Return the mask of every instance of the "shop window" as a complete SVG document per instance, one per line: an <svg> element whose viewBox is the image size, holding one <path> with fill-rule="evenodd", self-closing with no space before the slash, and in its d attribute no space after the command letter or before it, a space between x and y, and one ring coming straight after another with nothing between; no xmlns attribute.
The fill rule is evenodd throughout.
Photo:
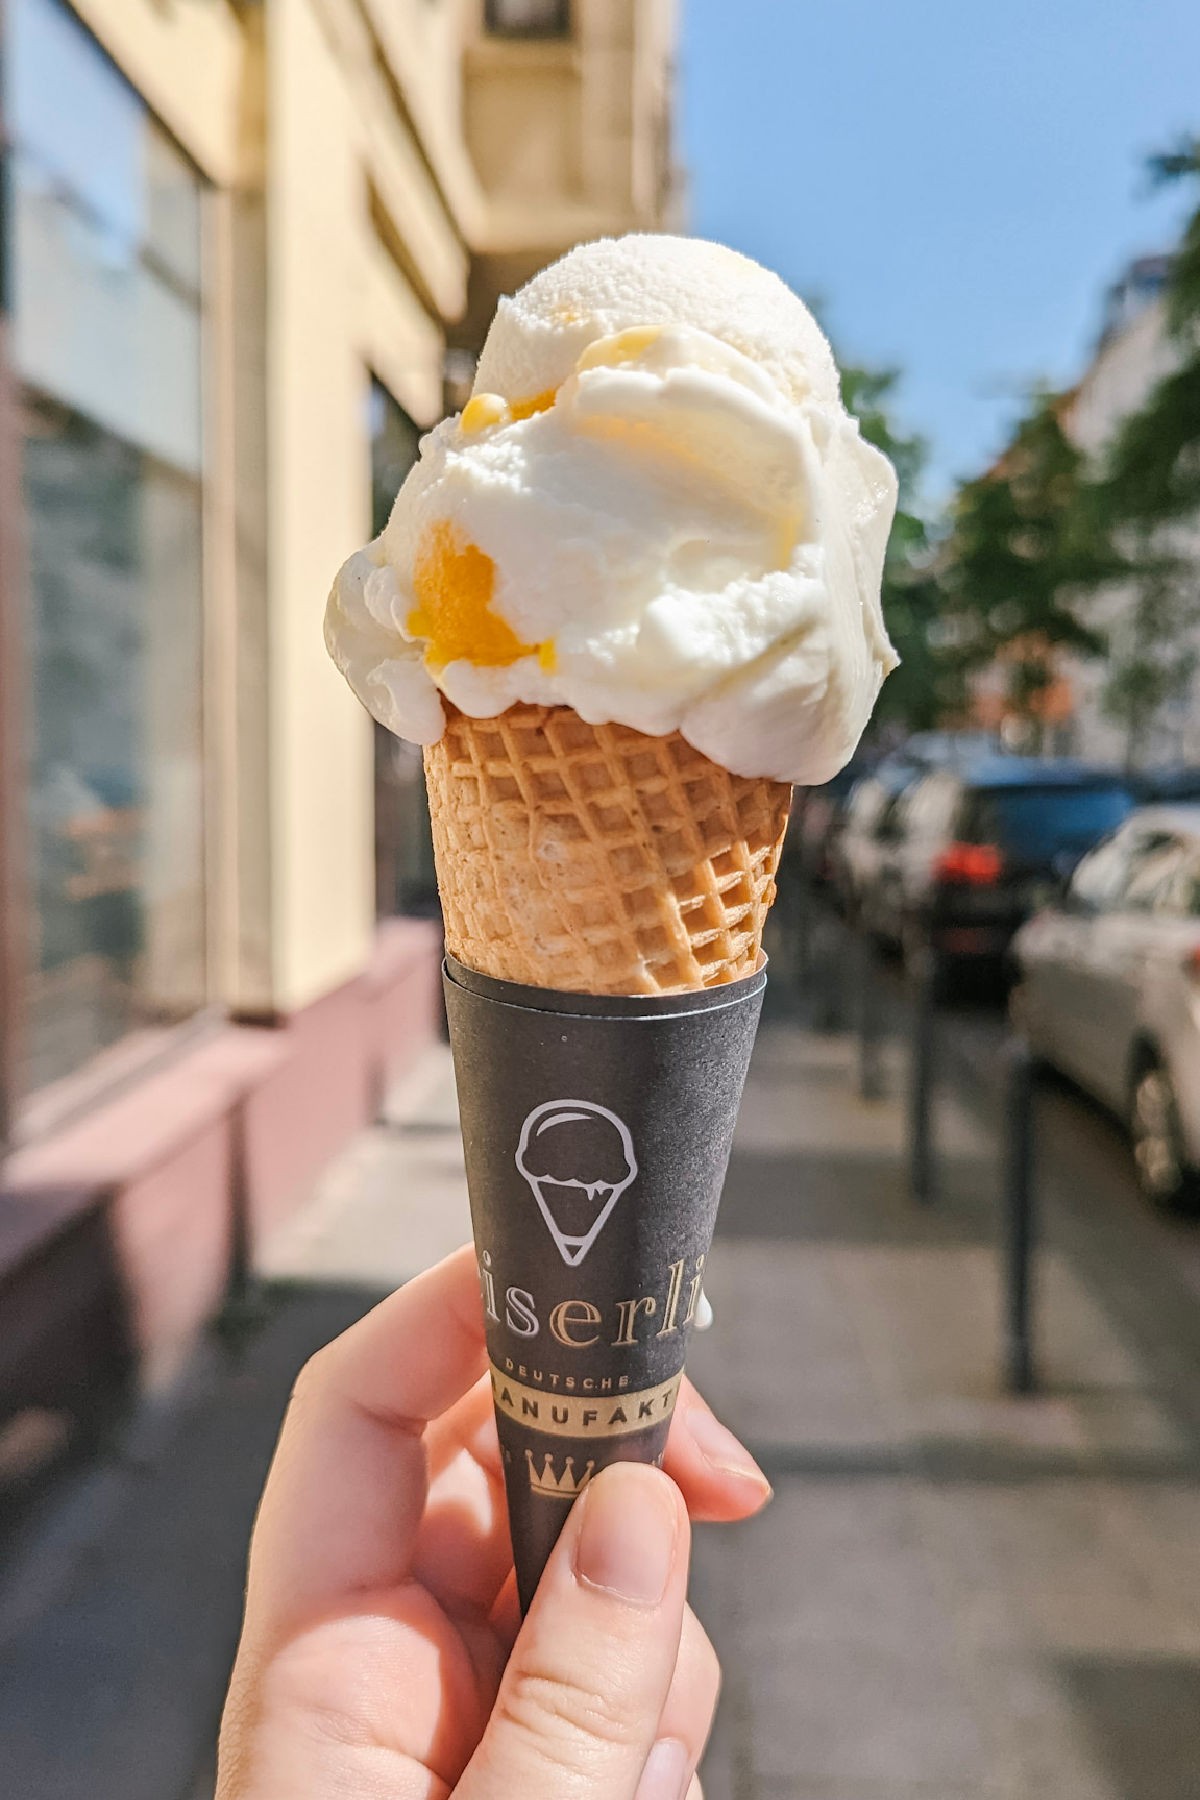
<svg viewBox="0 0 1200 1800"><path fill-rule="evenodd" d="M58 0L10 0L6 103L12 131L13 350L23 425L22 461L29 588L25 611L28 918L23 934L29 950L19 1043L27 1093L68 1075L117 1040L176 1021L203 1006L206 990L202 697L201 180L90 36Z"/></svg>

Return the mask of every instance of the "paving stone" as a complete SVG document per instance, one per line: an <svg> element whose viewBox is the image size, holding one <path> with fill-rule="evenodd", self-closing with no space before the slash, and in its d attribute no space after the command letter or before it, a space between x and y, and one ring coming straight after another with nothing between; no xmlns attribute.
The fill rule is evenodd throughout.
<svg viewBox="0 0 1200 1800"><path fill-rule="evenodd" d="M190 1395L187 1411L153 1460L124 1469L124 1498L99 1540L74 1545L70 1574L55 1606L11 1637L0 1654L0 1791L27 1800L188 1800L211 1752L240 1624L246 1550L254 1510L292 1383L304 1359L373 1304L375 1291L322 1285L275 1305L245 1360Z"/></svg>
<svg viewBox="0 0 1200 1800"><path fill-rule="evenodd" d="M1003 1793L1003 1785L989 1778L989 1741L981 1704L953 1658L923 1654L915 1643L902 1653L858 1641L816 1642L796 1639L782 1658L772 1645L753 1640L746 1646L746 1684L754 1705L753 1770L755 1777L802 1777L812 1782L890 1782L897 1788L917 1784L973 1787L981 1797Z"/></svg>
<svg viewBox="0 0 1200 1800"><path fill-rule="evenodd" d="M786 1664L795 1645L859 1644L909 1653L915 1647L948 1651L953 1648L953 1621L942 1606L931 1548L921 1542L919 1524L911 1503L911 1484L903 1480L860 1482L836 1480L785 1482L764 1514L739 1530L736 1555L744 1580L743 1615L757 1642L772 1656Z"/></svg>

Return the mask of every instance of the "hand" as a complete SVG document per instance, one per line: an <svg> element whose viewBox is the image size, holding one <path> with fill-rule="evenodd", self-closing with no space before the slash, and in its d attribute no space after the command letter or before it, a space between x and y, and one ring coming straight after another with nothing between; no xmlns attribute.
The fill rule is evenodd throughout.
<svg viewBox="0 0 1200 1800"><path fill-rule="evenodd" d="M471 1800L695 1800L694 1774L710 1725L719 1680L715 1654L686 1602L689 1519L733 1520L759 1511L771 1491L757 1466L686 1383L677 1405L663 1471L621 1464L596 1476L576 1503L520 1632L474 1258L468 1247L400 1290L309 1362L298 1381L263 1498L251 1551L245 1623L222 1728L217 1800Z"/></svg>

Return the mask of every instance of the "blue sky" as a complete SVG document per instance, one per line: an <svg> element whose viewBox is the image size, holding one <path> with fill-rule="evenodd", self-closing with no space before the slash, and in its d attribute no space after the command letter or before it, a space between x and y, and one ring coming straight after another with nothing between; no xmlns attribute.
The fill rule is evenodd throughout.
<svg viewBox="0 0 1200 1800"><path fill-rule="evenodd" d="M1181 193L1149 195L1141 167L1145 154L1200 126L1200 0L684 0L681 151L690 182L689 225L771 265L819 308L841 357L902 368L901 421L931 440L930 493L981 467L999 445L1024 391L1039 378L1064 385L1080 373L1095 339L1104 291L1131 255L1170 245L1184 212Z"/></svg>

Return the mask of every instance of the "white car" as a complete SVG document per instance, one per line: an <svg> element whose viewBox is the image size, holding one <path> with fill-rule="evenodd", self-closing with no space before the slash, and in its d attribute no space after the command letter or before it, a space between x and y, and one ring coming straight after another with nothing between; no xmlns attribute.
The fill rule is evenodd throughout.
<svg viewBox="0 0 1200 1800"><path fill-rule="evenodd" d="M1137 813L1081 861L1062 895L1034 916L1019 932L1012 947L1020 978L1013 996L1013 1016L1035 1054L1062 1071L1128 1121L1141 1187L1159 1205L1180 1205L1195 1199L1200 1188L1200 805L1145 808Z"/></svg>
<svg viewBox="0 0 1200 1800"><path fill-rule="evenodd" d="M853 787L847 806L845 824L837 843L834 878L841 901L852 916L857 916L873 892L885 855L900 798L915 778L915 771L906 767L898 771L889 767L865 777Z"/></svg>

